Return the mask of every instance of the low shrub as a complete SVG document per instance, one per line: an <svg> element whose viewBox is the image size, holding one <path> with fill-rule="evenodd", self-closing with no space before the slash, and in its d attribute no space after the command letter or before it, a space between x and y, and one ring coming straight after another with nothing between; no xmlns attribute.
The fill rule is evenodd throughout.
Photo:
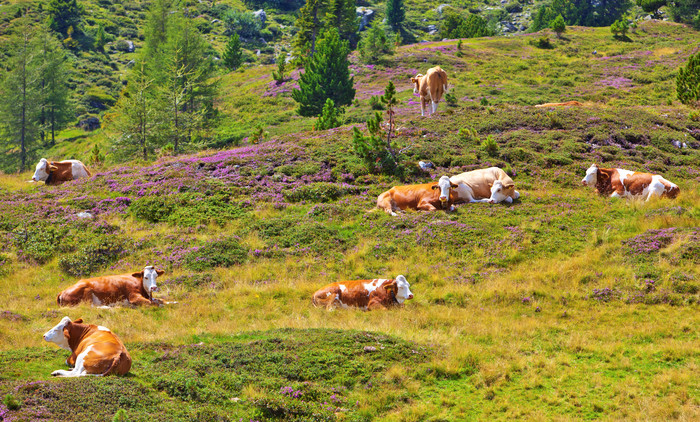
<svg viewBox="0 0 700 422"><path fill-rule="evenodd" d="M123 255L129 252L129 248L128 241L113 235L111 236L101 236L93 239L91 243L81 247L77 252L60 258L58 264L60 269L67 274L76 277L80 277L90 275L103 267L116 261Z"/></svg>
<svg viewBox="0 0 700 422"><path fill-rule="evenodd" d="M244 263L247 259L248 253L248 249L241 244L239 238L235 236L206 242L204 246L194 249L185 256L184 263L185 267L193 270L200 271L216 267L229 267L235 265Z"/></svg>
<svg viewBox="0 0 700 422"><path fill-rule="evenodd" d="M58 250L58 246L65 238L67 233L67 229L48 224L38 224L29 227L25 226L15 228L12 232L12 237L14 245L18 250L18 257L22 260L35 262L41 264L45 263L53 257Z"/></svg>
<svg viewBox="0 0 700 422"><path fill-rule="evenodd" d="M315 202L329 202L335 200L348 193L355 193L357 189L350 187L344 187L337 184L324 182L313 183L299 186L292 190L284 191L283 193L285 200L292 202L308 201Z"/></svg>
<svg viewBox="0 0 700 422"><path fill-rule="evenodd" d="M488 135L486 139L484 139L481 145L482 149L489 155L493 157L497 156L499 148L498 144L492 135Z"/></svg>

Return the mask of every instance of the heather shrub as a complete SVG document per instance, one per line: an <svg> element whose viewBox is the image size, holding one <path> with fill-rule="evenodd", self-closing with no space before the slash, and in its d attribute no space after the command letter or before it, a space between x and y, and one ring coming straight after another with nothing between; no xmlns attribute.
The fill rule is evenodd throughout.
<svg viewBox="0 0 700 422"><path fill-rule="evenodd" d="M248 253L248 249L240 243L240 238L233 236L207 242L202 246L193 250L186 255L184 259L184 267L198 271L204 270L215 267L231 267L231 266L244 263L247 259Z"/></svg>
<svg viewBox="0 0 700 422"><path fill-rule="evenodd" d="M49 260L58 252L58 248L68 231L67 229L48 224L37 224L28 227L23 225L15 228L12 232L12 237L14 245L18 250L18 256L23 260L33 261L42 264Z"/></svg>
<svg viewBox="0 0 700 422"><path fill-rule="evenodd" d="M300 185L292 190L283 191L284 198L291 202L309 201L314 202L329 202L335 200L348 193L355 193L357 189L350 187L344 187L337 184L324 182L317 182L304 185Z"/></svg>
<svg viewBox="0 0 700 422"><path fill-rule="evenodd" d="M59 268L66 274L76 277L80 277L90 275L103 267L116 261L123 255L127 254L131 248L128 241L113 235L108 236L101 236L93 238L91 242L81 247L74 253L61 257L58 262Z"/></svg>

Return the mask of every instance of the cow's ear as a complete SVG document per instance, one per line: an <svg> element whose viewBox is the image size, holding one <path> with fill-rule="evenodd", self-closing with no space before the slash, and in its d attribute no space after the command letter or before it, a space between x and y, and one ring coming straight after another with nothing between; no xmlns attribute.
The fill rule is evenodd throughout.
<svg viewBox="0 0 700 422"><path fill-rule="evenodd" d="M53 165L54 164L49 164L48 168L50 173L51 172L56 171L58 169L57 166Z"/></svg>
<svg viewBox="0 0 700 422"><path fill-rule="evenodd" d="M79 318L73 321L71 322L75 324L83 323L83 319L81 318Z"/></svg>
<svg viewBox="0 0 700 422"><path fill-rule="evenodd" d="M434 185L430 188L433 190L439 189L439 185Z"/></svg>
<svg viewBox="0 0 700 422"><path fill-rule="evenodd" d="M160 276L164 274L166 272L163 270L156 270L157 275Z"/></svg>
<svg viewBox="0 0 700 422"><path fill-rule="evenodd" d="M392 282L384 286L385 290L390 291L394 290L394 293L397 293L398 291L397 283L394 279Z"/></svg>
<svg viewBox="0 0 700 422"><path fill-rule="evenodd" d="M454 184L451 183L451 188L455 189L458 188L458 185Z"/></svg>
<svg viewBox="0 0 700 422"><path fill-rule="evenodd" d="M64 328L63 330L63 334L67 342L70 338L70 334L68 328Z"/></svg>
<svg viewBox="0 0 700 422"><path fill-rule="evenodd" d="M598 172L598 177L603 178L601 179L605 179L609 178L609 174L602 172Z"/></svg>
<svg viewBox="0 0 700 422"><path fill-rule="evenodd" d="M140 278L142 279L144 275L143 271L140 272L132 273L132 276L136 278Z"/></svg>

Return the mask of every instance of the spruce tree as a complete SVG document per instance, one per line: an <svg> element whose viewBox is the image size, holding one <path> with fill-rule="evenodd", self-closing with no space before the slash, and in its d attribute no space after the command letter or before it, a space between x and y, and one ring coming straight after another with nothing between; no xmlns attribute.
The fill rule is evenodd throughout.
<svg viewBox="0 0 700 422"><path fill-rule="evenodd" d="M341 38L348 41L351 47L355 46L357 42L358 24L358 19L356 11L356 5L354 0L329 0L324 25L327 28L337 28Z"/></svg>
<svg viewBox="0 0 700 422"><path fill-rule="evenodd" d="M324 26L322 21L323 11L325 9L327 0L307 0L305 5L299 11L299 15L295 23L298 30L293 42L294 50L297 57L302 60L313 55L316 49L316 41Z"/></svg>
<svg viewBox="0 0 700 422"><path fill-rule="evenodd" d="M34 30L30 25L29 19L25 16L21 18L19 28L10 40L14 49L8 63L8 72L4 77L0 91L0 122L8 149L13 150L19 150L19 170L23 171L26 166L33 144L37 137L40 128L39 124L40 104L38 79L38 69L36 55L32 43L32 39L35 34Z"/></svg>
<svg viewBox="0 0 700 422"><path fill-rule="evenodd" d="M151 55L155 54L164 47L170 34L171 23L176 13L179 13L177 6L178 0L154 0L149 8L144 29L145 35L145 50Z"/></svg>
<svg viewBox="0 0 700 422"><path fill-rule="evenodd" d="M394 37L387 34L382 25L377 23L364 32L363 36L358 46L361 61L365 63L377 64L384 56L393 54Z"/></svg>
<svg viewBox="0 0 700 422"><path fill-rule="evenodd" d="M696 53L690 57L686 66L680 68L676 78L676 86L678 99L684 104L694 107L700 107L700 53Z"/></svg>
<svg viewBox="0 0 700 422"><path fill-rule="evenodd" d="M355 90L353 86L353 79L349 74L349 62L347 57L349 52L348 42L340 40L338 29L332 28L325 33L318 43L316 52L305 66L305 73L299 78L299 89L295 89L292 93L292 98L299 103L298 113L303 116L318 116L322 111L323 106L328 98L332 99L337 107L342 107L350 104L355 96Z"/></svg>
<svg viewBox="0 0 700 422"><path fill-rule="evenodd" d="M386 14L387 24L391 27L394 32L399 32L402 28L403 23L405 18L405 8L403 0L388 0L386 6Z"/></svg>
<svg viewBox="0 0 700 422"><path fill-rule="evenodd" d="M82 16L84 13L84 9L82 5L78 4L77 0L50 0L48 5L49 23L49 27L53 30L62 34L66 34L69 27L73 27L74 31L78 29L82 20Z"/></svg>
<svg viewBox="0 0 700 422"><path fill-rule="evenodd" d="M222 58L223 58L223 62L226 67L227 68L232 71L237 69L242 63L242 54L240 38L238 34L234 33L229 39L228 43L226 44L226 48Z"/></svg>

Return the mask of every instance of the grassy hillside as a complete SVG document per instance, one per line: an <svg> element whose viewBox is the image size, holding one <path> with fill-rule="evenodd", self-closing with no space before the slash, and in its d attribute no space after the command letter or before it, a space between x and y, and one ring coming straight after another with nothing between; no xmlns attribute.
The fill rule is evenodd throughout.
<svg viewBox="0 0 700 422"><path fill-rule="evenodd" d="M674 73L694 50L697 33L673 24L647 23L626 43L615 41L606 29L573 28L553 49L539 49L529 44L541 35L464 41L460 52L453 41L405 46L383 66L354 66L359 101L346 112L350 124L329 131L309 132L314 120L295 117L286 85L271 84L270 66L227 75L222 82L230 95L221 106L230 117L232 135L263 122L270 133L266 142L225 150L96 169L94 177L53 187L26 184L30 174L0 176L0 266L5 294L0 304L0 394L10 394L22 407L0 406L3 418L62 420L110 420L121 408L131 420L375 420L410 421L618 419L691 420L699 418L698 335L700 288L700 124L690 110L673 99ZM353 128L369 116L368 97L381 93L389 79L399 86L398 140L413 161L432 160L438 169L412 179L417 182L493 164L511 171L522 197L512 205L464 204L453 213L406 213L394 218L374 210L377 194L400 181L368 172L349 147ZM135 361L130 375L123 378L56 380L49 373L64 366L66 352L43 342L41 335L66 315L109 327L124 340ZM80 277L135 271L149 264L165 268L160 296L180 303L156 309L57 308L55 295ZM310 295L323 284L346 279L393 277L404 273L416 298L388 312L329 311L312 308ZM579 182L592 161L605 166L660 173L681 187L679 199L629 203L598 196ZM447 70L458 104L423 119L407 78L435 63ZM533 104L576 99L584 107L537 109ZM488 135L498 142L498 151L490 156L480 145ZM80 219L76 213L88 210L96 219Z"/></svg>

